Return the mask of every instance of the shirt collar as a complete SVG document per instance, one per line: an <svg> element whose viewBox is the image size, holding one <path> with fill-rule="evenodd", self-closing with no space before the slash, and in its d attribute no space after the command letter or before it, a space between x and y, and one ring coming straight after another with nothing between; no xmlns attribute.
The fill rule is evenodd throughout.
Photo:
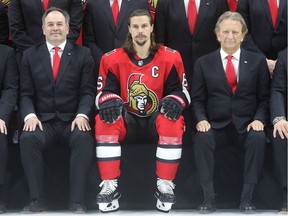
<svg viewBox="0 0 288 216"><path fill-rule="evenodd" d="M58 46L56 47L58 47L63 51L67 42L66 40ZM55 46L46 41L47 46L49 51L51 51Z"/></svg>
<svg viewBox="0 0 288 216"><path fill-rule="evenodd" d="M239 48L236 52L232 54L233 58L237 59L239 62L240 58L241 49ZM221 47L220 52L220 53L222 61L225 59L226 59L226 57L230 54L227 54Z"/></svg>

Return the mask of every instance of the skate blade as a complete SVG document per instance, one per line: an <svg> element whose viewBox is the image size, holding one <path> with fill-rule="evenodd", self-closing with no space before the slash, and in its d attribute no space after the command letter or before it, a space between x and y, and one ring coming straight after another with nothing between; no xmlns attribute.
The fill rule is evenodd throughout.
<svg viewBox="0 0 288 216"><path fill-rule="evenodd" d="M171 210L173 203L161 202L161 201L157 199L157 203L156 204L157 210L161 211L162 212L169 213L170 209Z"/></svg>
<svg viewBox="0 0 288 216"><path fill-rule="evenodd" d="M99 207L99 211L102 213L106 213L118 211L119 207L119 204L118 199L116 200L114 200L110 203L98 203Z"/></svg>

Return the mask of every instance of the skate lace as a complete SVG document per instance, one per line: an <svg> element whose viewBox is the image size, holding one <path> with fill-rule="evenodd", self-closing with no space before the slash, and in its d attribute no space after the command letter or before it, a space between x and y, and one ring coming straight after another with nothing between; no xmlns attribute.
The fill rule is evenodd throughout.
<svg viewBox="0 0 288 216"><path fill-rule="evenodd" d="M175 189L175 184L170 180L165 180L158 178L157 181L157 187L160 192L164 194L172 194L174 195L173 189Z"/></svg>
<svg viewBox="0 0 288 216"><path fill-rule="evenodd" d="M100 194L104 194L109 195L113 193L116 189L118 185L117 180L118 179L113 179L115 180L103 180L100 184L99 186L102 187Z"/></svg>

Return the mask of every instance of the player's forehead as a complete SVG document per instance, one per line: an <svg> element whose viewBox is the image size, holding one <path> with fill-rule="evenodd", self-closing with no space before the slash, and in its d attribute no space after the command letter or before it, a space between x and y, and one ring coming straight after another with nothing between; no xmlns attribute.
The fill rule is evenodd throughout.
<svg viewBox="0 0 288 216"><path fill-rule="evenodd" d="M144 16L137 16L131 17L130 21L130 25L136 25L149 24L150 26L150 21L148 16L142 15Z"/></svg>

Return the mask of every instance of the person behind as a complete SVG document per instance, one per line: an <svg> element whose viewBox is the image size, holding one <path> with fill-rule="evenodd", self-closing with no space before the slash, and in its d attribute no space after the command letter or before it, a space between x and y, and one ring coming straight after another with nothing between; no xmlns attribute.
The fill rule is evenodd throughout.
<svg viewBox="0 0 288 216"><path fill-rule="evenodd" d="M272 143L273 143L274 154L274 158L277 176L279 180L281 186L282 192L282 204L279 210L281 212L287 212L287 146L288 132L287 109L287 48L280 52L279 52L276 64L272 81L271 90L270 104L271 120L274 126Z"/></svg>
<svg viewBox="0 0 288 216"><path fill-rule="evenodd" d="M248 33L242 46L247 49L258 52L265 56L271 76L273 75L273 71L275 67L276 62L278 53L279 52L287 47L287 0L265 0L261 1L249 0L238 0L237 10L243 17L247 25L248 29ZM259 25L259 23L265 23L265 25Z"/></svg>
<svg viewBox="0 0 288 216"><path fill-rule="evenodd" d="M42 28L41 18L45 11L50 7L57 7L67 11L69 13L70 19L69 24L70 28L68 36L68 40L75 43L79 36L80 30L82 23L82 4L81 0L37 0L32 3L31 1L15 0L11 0L9 8L9 23L12 40L14 44L19 55L20 55L18 60L21 62L22 52L28 48L34 45L40 44L45 42L45 37L43 36L41 26Z"/></svg>
<svg viewBox="0 0 288 216"><path fill-rule="evenodd" d="M0 159L0 214L6 212L5 203L5 194L4 189L6 177L7 162L8 156L8 151L7 147L8 143L8 139L7 136L9 132L9 124L11 117L13 111L17 101L18 89L18 70L14 50L8 46L0 45L0 87L1 91L0 102Z"/></svg>
<svg viewBox="0 0 288 216"><path fill-rule="evenodd" d="M121 141L130 136L132 144L144 140L156 143L158 138L156 157L157 188L155 195L157 201L156 208L167 213L175 202L175 196L173 190L175 186L173 181L175 177L181 156L181 147L184 128L184 119L181 113L189 105L190 99L189 93L183 85L184 67L179 53L175 50L155 43L153 36L153 20L148 10L140 9L133 11L128 20L129 33L123 48L115 49L103 55L100 65L96 103L99 113L95 118L96 153L100 175L102 181L100 185L101 191L97 196L100 212L118 211L120 194L118 186L118 181L120 177Z"/></svg>
<svg viewBox="0 0 288 216"><path fill-rule="evenodd" d="M93 116L94 104L96 88L95 83L93 58L88 48L73 44L66 40L69 30L69 16L67 12L59 8L51 7L44 14L42 19L43 25L43 33L46 39L46 43L34 46L24 51L20 77L20 114L24 121L23 131L20 136L20 149L21 159L29 187L30 197L30 203L23 208L23 213L33 213L43 211L47 209L45 202L45 195L43 187L43 152L48 148L54 145L69 145L71 150L70 171L70 211L77 213L82 213L86 211L84 203L85 187L85 183L89 169L93 159L94 139L89 123L89 119Z"/></svg>
<svg viewBox="0 0 288 216"><path fill-rule="evenodd" d="M245 149L244 178L244 184L241 197L240 206L240 211L244 213L253 213L256 209L252 201L253 190L258 181L259 176L263 165L266 140L264 129L268 113L269 99L269 73L265 58L260 54L248 51L240 47L247 31L245 21L239 13L229 11L220 16L216 24L215 31L217 38L220 43L221 48L196 60L192 82L191 95L192 110L197 122L196 126L197 132L195 136L194 152L196 167L200 177L200 182L204 192L204 201L197 210L201 213L209 213L216 210L213 182L214 162L213 156L216 145L234 145L241 146Z"/></svg>
<svg viewBox="0 0 288 216"><path fill-rule="evenodd" d="M8 14L7 16L8 9L7 5L6 5L0 1L0 44L8 44L9 32L9 27L8 18Z"/></svg>
<svg viewBox="0 0 288 216"><path fill-rule="evenodd" d="M109 51L120 47L124 44L126 37L128 33L127 23L129 16L134 10L139 9L149 9L148 0L133 0L135 1L127 0L98 0L96 1L88 1L86 9L84 16L83 25L83 45L84 45L90 48L95 62L96 71L98 71L101 58L103 54Z"/></svg>

